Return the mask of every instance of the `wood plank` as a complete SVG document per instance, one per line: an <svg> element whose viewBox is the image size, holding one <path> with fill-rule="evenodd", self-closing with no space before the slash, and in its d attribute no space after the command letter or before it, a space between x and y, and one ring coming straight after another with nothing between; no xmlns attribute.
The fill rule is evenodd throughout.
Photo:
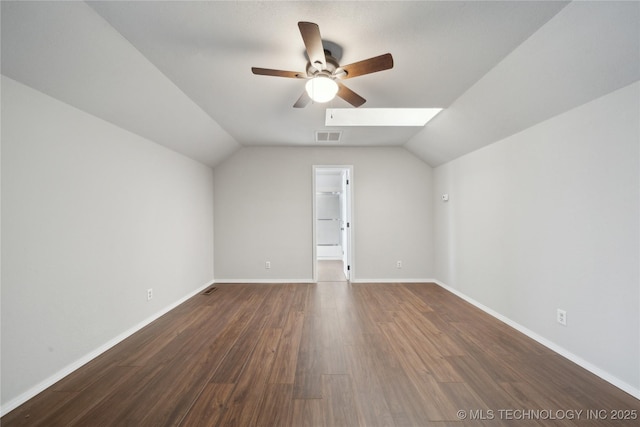
<svg viewBox="0 0 640 427"><path fill-rule="evenodd" d="M323 397L323 409L325 424L329 426L354 426L363 425L359 419L356 407L354 395L350 379L348 375L322 375Z"/></svg>
<svg viewBox="0 0 640 427"><path fill-rule="evenodd" d="M281 339L277 351L274 364L269 382L273 384L293 384L295 380L295 376L300 345L305 317L303 312L295 311L288 312L287 320L284 326Z"/></svg>
<svg viewBox="0 0 640 427"><path fill-rule="evenodd" d="M219 420L224 412L228 401L236 385L234 384L226 384L208 383L197 398L192 406L179 425L185 427L198 427L206 425L219 425Z"/></svg>
<svg viewBox="0 0 640 427"><path fill-rule="evenodd" d="M393 349L380 338L370 344L369 351L372 356L373 368L380 373L381 386L387 403L395 424L400 426L404 425L411 426L424 424L429 417L425 406L425 402L396 357L393 354Z"/></svg>
<svg viewBox="0 0 640 427"><path fill-rule="evenodd" d="M125 380L120 387L105 390L108 394L105 398L93 405L90 411L86 412L81 406L75 405L76 411L84 413L76 420L73 425L81 426L88 425L103 425L105 426L123 424L127 424L128 420L127 414L132 410L135 405L145 402L146 393L145 392L147 384L150 382L166 368L166 365L151 365L140 368L130 377Z"/></svg>
<svg viewBox="0 0 640 427"><path fill-rule="evenodd" d="M77 419L89 411L98 403L108 395L108 391L119 386L135 372L140 368L135 367L115 367L98 382L93 382L92 385L76 395L72 400L58 406L49 413L43 423L36 423L43 425L71 425ZM84 408L79 411L78 408Z"/></svg>
<svg viewBox="0 0 640 427"><path fill-rule="evenodd" d="M321 399L294 399L293 403L292 426L301 427L317 427L326 425L325 423Z"/></svg>
<svg viewBox="0 0 640 427"><path fill-rule="evenodd" d="M238 300L244 301L244 297L250 290L246 288L234 288L219 286L215 296L196 295L186 302L127 339L123 344L109 351L106 355L108 360L120 358L119 364L125 366L140 366L147 362L168 342L186 331L198 329L206 323L219 325L227 322L230 315L240 308ZM118 352L112 355L111 351Z"/></svg>
<svg viewBox="0 0 640 427"><path fill-rule="evenodd" d="M421 332L422 339L431 342L436 349L438 354L445 356L462 356L468 354L463 345L459 345L456 340L452 338L452 328L448 322L439 327L431 320L438 316L433 313L427 313L418 318L412 318L414 327ZM405 325L408 326L405 317L400 317L401 320L405 320Z"/></svg>
<svg viewBox="0 0 640 427"><path fill-rule="evenodd" d="M259 407L256 412L255 421L255 426L262 426L266 427L277 426L288 426L292 425L293 409L293 401L292 397L293 389L293 384L267 384L264 395Z"/></svg>
<svg viewBox="0 0 640 427"><path fill-rule="evenodd" d="M298 358L296 362L296 369L294 381L293 399L318 399L322 398L322 385L321 381L322 369L325 364L322 359L322 350L320 338L320 326L321 320L318 315L311 312L305 314L301 340L299 347Z"/></svg>
<svg viewBox="0 0 640 427"><path fill-rule="evenodd" d="M484 421L483 418L487 418L487 421L497 422L497 425L501 425L497 417L489 412L499 409L494 407L490 407L482 398L482 396L475 392L465 383L439 383L437 386L437 395L443 402L440 407L440 410L444 420L452 422L455 421L462 421L458 411L463 411L468 418L471 412L480 415L470 417L477 421Z"/></svg>
<svg viewBox="0 0 640 427"><path fill-rule="evenodd" d="M357 288L359 292L358 297L362 299L363 304L360 306L366 323L375 324L379 322L387 322L392 321L392 311L386 310L381 301L376 295L380 290L380 284L359 283Z"/></svg>
<svg viewBox="0 0 640 427"><path fill-rule="evenodd" d="M323 374L343 374L347 372L344 350L345 345L342 337L337 310L333 309L322 313L320 324L320 334L319 338L321 342L320 350L322 354L321 360L323 363L321 367Z"/></svg>
<svg viewBox="0 0 640 427"><path fill-rule="evenodd" d="M30 426L45 425L48 423L48 419L58 407L66 404L71 401L79 394L78 392L56 391L48 389L36 396L17 408L2 417L0 425L5 426Z"/></svg>
<svg viewBox="0 0 640 427"><path fill-rule="evenodd" d="M309 284L296 284L294 289L294 293L290 307L290 311L304 312L308 312L308 305L310 290L313 285Z"/></svg>
<svg viewBox="0 0 640 427"><path fill-rule="evenodd" d="M218 383L235 383L243 369L244 365L251 355L263 328L268 315L265 311L264 306L264 300L269 297L270 293L268 291L263 294L262 292L252 294L250 302L246 305L246 309L238 312L236 317L229 325L228 329L225 331L223 344L227 349L226 353L211 380L211 382ZM269 286L270 290L274 289Z"/></svg>
<svg viewBox="0 0 640 427"><path fill-rule="evenodd" d="M218 361L211 358L211 353L204 351L198 351L192 354L176 358L166 369L154 378L145 388L145 401L135 405L134 409L129 411L126 418L128 422L134 421L140 425L175 425L184 418L203 389L207 384L210 373ZM168 394L166 390L173 390Z"/></svg>
<svg viewBox="0 0 640 427"><path fill-rule="evenodd" d="M424 360L432 361L427 354L416 352L411 343L404 335L402 330L395 323L389 323L385 324L381 324L380 327L391 348L411 383L422 397L424 401L424 411L430 421L436 421L450 420L447 414L452 413L451 408L447 406L447 400L441 399L442 391L431 373L439 369L431 365L427 365Z"/></svg>
<svg viewBox="0 0 640 427"><path fill-rule="evenodd" d="M278 287L277 292L274 298L270 298L274 301L274 305L267 309L271 312L271 318L269 322L266 326L272 328L283 329L288 318L288 314L294 297L294 284L286 284Z"/></svg>
<svg viewBox="0 0 640 427"><path fill-rule="evenodd" d="M347 346L346 352L352 384L354 392L355 405L359 413L358 417L362 425L375 427L378 426L394 426L395 424L385 397L383 388L379 374L372 359L368 346Z"/></svg>
<svg viewBox="0 0 640 427"><path fill-rule="evenodd" d="M170 348L174 351L179 351L183 346L172 346L176 337L180 335L182 340L188 337L184 334L190 334L194 332L191 329L194 324L198 324L203 318L207 318L210 312L209 307L195 307L191 316L187 316L183 319L178 319L164 330L157 334L155 338L147 342L119 363L120 366L143 366L162 351L163 359L168 359L168 356L174 354L166 350Z"/></svg>
<svg viewBox="0 0 640 427"><path fill-rule="evenodd" d="M489 408L516 408L519 402L506 392L499 385L497 380L491 376L491 372L495 372L494 367L483 364L471 356L451 356L447 358L449 362L458 372L463 379L465 384L478 395L481 396L483 401L487 404ZM493 363L499 363L499 361L493 361Z"/></svg>
<svg viewBox="0 0 640 427"><path fill-rule="evenodd" d="M282 332L281 329L265 328L258 338L255 350L246 365L228 402L227 408L220 421L220 425L231 426L243 426L256 425L256 421L259 416L258 409L265 396L267 385L275 355Z"/></svg>

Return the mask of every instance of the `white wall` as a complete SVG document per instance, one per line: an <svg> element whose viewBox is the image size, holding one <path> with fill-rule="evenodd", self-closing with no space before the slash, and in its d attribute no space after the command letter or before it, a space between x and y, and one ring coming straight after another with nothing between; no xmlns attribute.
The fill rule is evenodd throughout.
<svg viewBox="0 0 640 427"><path fill-rule="evenodd" d="M100 348L213 280L213 172L205 166L8 79L2 77L2 327L2 403L4 411L51 381ZM146 302L146 288L154 288L153 300Z"/></svg>
<svg viewBox="0 0 640 427"><path fill-rule="evenodd" d="M435 276L449 286L539 335L606 373L627 390L640 390L640 330L639 225L640 85L636 83L553 118L497 143L434 169ZM569 324L565 327L556 323L556 308L567 310ZM438 200L443 192L451 195L448 204Z"/></svg>
<svg viewBox="0 0 640 427"><path fill-rule="evenodd" d="M312 209L314 193L312 185L313 165L353 165L353 279L358 281L377 280L416 280L432 278L432 168L403 148L324 148L272 147L268 148L243 148L215 169L215 265L216 281L311 281L313 260ZM403 260L403 269L396 269L396 260ZM271 261L271 270L264 269L265 261Z"/></svg>

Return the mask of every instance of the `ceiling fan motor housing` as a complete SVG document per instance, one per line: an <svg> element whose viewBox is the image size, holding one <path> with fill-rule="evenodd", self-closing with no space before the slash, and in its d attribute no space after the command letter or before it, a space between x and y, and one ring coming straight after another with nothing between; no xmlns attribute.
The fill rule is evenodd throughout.
<svg viewBox="0 0 640 427"><path fill-rule="evenodd" d="M323 69L316 68L318 67L322 68L320 64L315 64L315 65L308 61L306 70L308 77L313 77L319 74L326 75L330 77L341 77L342 75L346 75L346 72L340 68L338 62L331 54L328 50L325 50L325 55L326 67Z"/></svg>

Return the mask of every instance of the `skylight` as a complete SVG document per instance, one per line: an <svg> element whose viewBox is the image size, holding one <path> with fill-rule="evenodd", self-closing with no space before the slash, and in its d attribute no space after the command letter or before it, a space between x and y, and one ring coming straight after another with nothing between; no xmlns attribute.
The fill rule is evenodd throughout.
<svg viewBox="0 0 640 427"><path fill-rule="evenodd" d="M443 109L439 108L334 108L326 109L325 126L423 126L439 113Z"/></svg>

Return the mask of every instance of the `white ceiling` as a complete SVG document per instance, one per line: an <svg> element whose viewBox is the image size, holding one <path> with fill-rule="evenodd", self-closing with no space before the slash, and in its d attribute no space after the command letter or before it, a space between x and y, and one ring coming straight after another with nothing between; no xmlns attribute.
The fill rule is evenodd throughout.
<svg viewBox="0 0 640 427"><path fill-rule="evenodd" d="M376 108L445 107L444 111L425 127L342 127L341 146L403 146L434 166L510 135L564 111L640 79L640 2L484 2L394 2L268 2L140 1L118 2L2 2L2 74L213 167L241 146L266 145L314 146L314 131L324 129L325 107L349 107L341 99L296 110L292 106L302 92L305 81L252 75L251 66L304 72L306 61L297 21L317 22L324 40L340 45L342 65L390 52L396 65L390 70L346 80L345 84L368 100L364 107Z"/></svg>

